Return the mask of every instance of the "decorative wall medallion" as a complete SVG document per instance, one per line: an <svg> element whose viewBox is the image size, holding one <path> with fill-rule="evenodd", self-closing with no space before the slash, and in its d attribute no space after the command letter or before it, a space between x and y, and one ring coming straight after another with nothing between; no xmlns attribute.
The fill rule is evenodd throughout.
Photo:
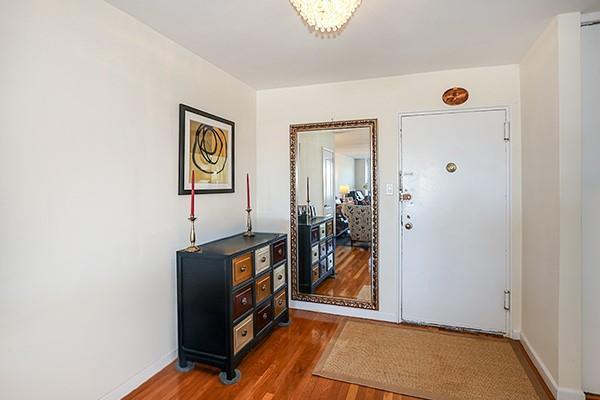
<svg viewBox="0 0 600 400"><path fill-rule="evenodd" d="M444 103L451 106L455 106L463 104L467 101L469 97L469 93L466 89L458 87L454 87L447 90L442 94L442 99Z"/></svg>

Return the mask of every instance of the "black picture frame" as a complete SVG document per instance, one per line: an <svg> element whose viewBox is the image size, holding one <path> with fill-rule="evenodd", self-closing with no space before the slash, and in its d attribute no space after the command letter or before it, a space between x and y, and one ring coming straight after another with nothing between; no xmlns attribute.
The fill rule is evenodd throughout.
<svg viewBox="0 0 600 400"><path fill-rule="evenodd" d="M230 163L229 173L230 175L230 187L224 188L203 188L197 187L195 191L197 194L235 193L235 122L183 104L179 104L179 146L178 169L178 195L191 195L191 189L186 188L186 145L187 141L186 130L186 113L196 114L201 118L216 121L217 123L224 124L230 127L230 156L226 162Z"/></svg>

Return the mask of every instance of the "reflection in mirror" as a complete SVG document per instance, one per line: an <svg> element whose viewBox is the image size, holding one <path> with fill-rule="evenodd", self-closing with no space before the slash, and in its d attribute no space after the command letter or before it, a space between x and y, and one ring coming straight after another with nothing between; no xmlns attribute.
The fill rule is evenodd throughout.
<svg viewBox="0 0 600 400"><path fill-rule="evenodd" d="M297 137L297 172L296 176L297 230L297 241L298 289L300 293L371 302L373 274L372 267L372 227L371 128L367 127L344 129L299 131Z"/></svg>

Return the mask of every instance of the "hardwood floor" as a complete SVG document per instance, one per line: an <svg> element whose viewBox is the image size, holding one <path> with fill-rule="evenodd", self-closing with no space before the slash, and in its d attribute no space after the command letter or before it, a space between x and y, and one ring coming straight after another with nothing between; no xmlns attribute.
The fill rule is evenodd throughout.
<svg viewBox="0 0 600 400"><path fill-rule="evenodd" d="M369 285L371 281L369 265L370 249L366 248L345 246L336 246L336 276L325 280L315 291L316 294L336 297L340 297L356 299L359 293L364 286Z"/></svg>
<svg viewBox="0 0 600 400"><path fill-rule="evenodd" d="M587 393L586 400L600 400L600 395L588 394Z"/></svg>
<svg viewBox="0 0 600 400"><path fill-rule="evenodd" d="M348 318L338 316L295 310L291 310L292 324L286 328L279 328L243 360L239 368L242 374L240 382L231 386L225 386L220 383L217 376L217 369L199 365L192 371L186 374L177 372L173 363L161 371L133 392L123 399L130 400L181 400L242 399L265 400L278 399L369 400L417 400L412 397L396 394L375 389L313 376L312 372L323 351L339 325Z"/></svg>

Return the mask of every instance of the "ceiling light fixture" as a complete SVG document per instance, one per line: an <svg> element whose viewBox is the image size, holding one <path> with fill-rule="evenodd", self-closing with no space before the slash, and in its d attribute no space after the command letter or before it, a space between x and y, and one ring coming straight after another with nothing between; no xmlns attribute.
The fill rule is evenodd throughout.
<svg viewBox="0 0 600 400"><path fill-rule="evenodd" d="M336 31L342 27L350 18L360 4L362 0L289 0L310 27L323 32L329 32Z"/></svg>

